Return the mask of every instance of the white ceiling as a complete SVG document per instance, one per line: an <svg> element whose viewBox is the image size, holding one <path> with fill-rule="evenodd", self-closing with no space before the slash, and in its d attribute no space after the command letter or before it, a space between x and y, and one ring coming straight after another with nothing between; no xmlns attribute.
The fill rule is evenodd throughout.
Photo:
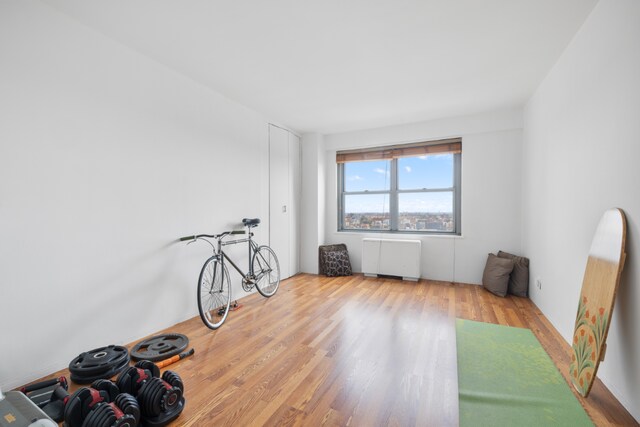
<svg viewBox="0 0 640 427"><path fill-rule="evenodd" d="M76 0L42 0L69 16L185 75L297 131L329 133L427 120L522 105L548 72L598 0L226 0L120 0L98 1Z"/></svg>

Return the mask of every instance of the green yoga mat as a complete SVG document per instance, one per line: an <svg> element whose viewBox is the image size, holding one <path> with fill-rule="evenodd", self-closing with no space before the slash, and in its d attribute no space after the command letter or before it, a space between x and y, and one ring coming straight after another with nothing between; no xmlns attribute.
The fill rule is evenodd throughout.
<svg viewBox="0 0 640 427"><path fill-rule="evenodd" d="M460 426L594 426L591 421L548 355L530 330L458 319L456 325L459 394Z"/></svg>

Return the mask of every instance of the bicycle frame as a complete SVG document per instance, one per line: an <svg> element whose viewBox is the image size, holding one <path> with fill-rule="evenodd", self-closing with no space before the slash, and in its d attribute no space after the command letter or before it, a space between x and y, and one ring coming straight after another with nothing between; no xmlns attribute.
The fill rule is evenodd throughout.
<svg viewBox="0 0 640 427"><path fill-rule="evenodd" d="M259 246L252 240L253 232L249 232L247 238L239 239L224 242L223 237L218 240L218 244L217 253L220 258L220 262L224 265L224 261L227 260L242 277L246 279L253 279L254 277L253 266L251 261L253 255ZM244 243L249 242L248 249L248 273L244 273L223 250L222 247L241 243Z"/></svg>

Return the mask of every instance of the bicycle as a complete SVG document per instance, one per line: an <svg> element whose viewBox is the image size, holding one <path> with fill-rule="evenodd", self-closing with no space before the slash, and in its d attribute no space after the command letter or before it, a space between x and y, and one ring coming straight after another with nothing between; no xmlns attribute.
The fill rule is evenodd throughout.
<svg viewBox="0 0 640 427"><path fill-rule="evenodd" d="M204 324L211 329L217 329L224 323L230 310L231 294L231 286L228 269L226 265L227 260L238 272L242 278L242 287L248 293L255 287L261 295L268 298L275 294L280 284L280 268L275 252L267 245L259 245L252 240L253 234L251 230L261 222L258 218L249 219L245 218L241 221L248 230L248 238L226 241L222 240L230 235L246 234L245 230L228 231L215 235L202 234L182 237L179 241L190 241L189 244L202 239L213 247L213 255L205 261L198 279L198 305L200 316ZM224 246L248 242L249 256L248 272L244 273L223 250ZM217 247L212 243L209 239L217 240Z"/></svg>

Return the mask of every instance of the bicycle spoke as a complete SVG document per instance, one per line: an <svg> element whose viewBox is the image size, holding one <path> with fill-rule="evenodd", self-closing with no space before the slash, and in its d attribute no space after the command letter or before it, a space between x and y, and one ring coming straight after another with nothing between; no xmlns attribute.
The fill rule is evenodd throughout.
<svg viewBox="0 0 640 427"><path fill-rule="evenodd" d="M278 288L280 280L279 267L277 259L272 250L266 246L261 246L255 253L252 260L255 279L257 289L263 296L268 297L274 295Z"/></svg>
<svg viewBox="0 0 640 427"><path fill-rule="evenodd" d="M230 284L228 272L215 256L206 261L201 272L198 288L198 306L201 317L206 326L212 329L216 329L221 326L225 320L229 310L231 296L230 291Z"/></svg>

